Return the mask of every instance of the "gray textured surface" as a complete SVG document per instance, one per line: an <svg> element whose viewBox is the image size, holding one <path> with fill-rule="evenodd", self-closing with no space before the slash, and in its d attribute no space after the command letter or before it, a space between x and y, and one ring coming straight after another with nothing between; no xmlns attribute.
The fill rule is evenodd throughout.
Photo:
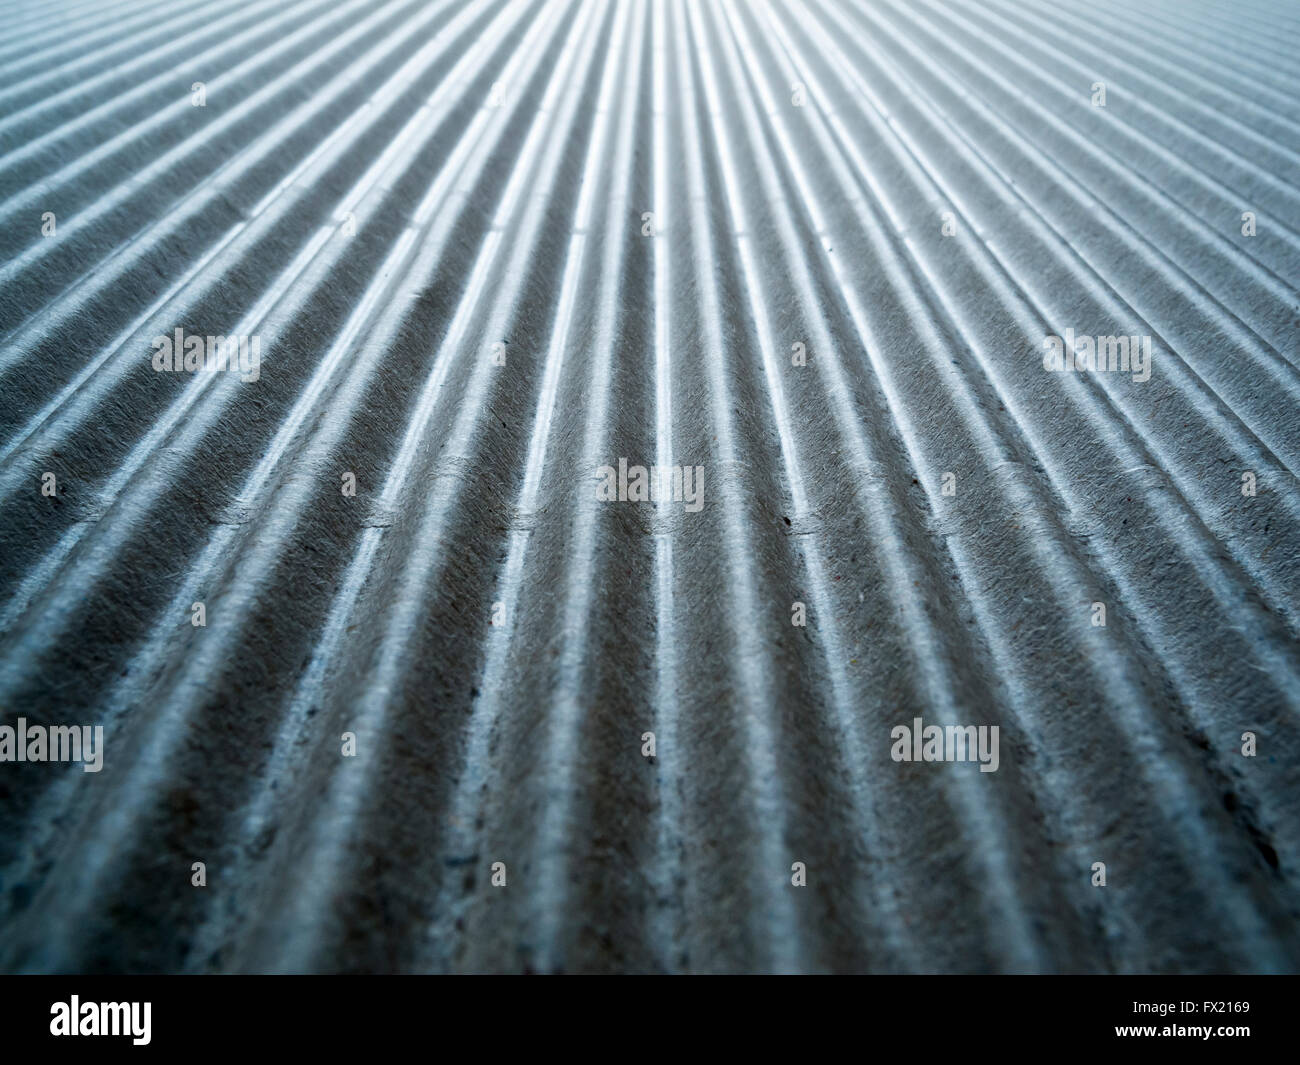
<svg viewBox="0 0 1300 1065"><path fill-rule="evenodd" d="M105 727L105 768L0 764L0 967L6 970L1294 971L1300 963L1300 522L1296 280L1300 275L1300 8L1284 3L965 2L773 3L64 2L9 5L0 46L0 716ZM913 718L1001 727L1001 768L892 762L889 729ZM153 372L151 338L175 330L261 336L261 379ZM704 466L705 509L596 501L595 469L619 459ZM1152 378L1046 373L1042 338L1065 331L1152 336ZM208 887L191 887L191 862L207 863Z"/></svg>

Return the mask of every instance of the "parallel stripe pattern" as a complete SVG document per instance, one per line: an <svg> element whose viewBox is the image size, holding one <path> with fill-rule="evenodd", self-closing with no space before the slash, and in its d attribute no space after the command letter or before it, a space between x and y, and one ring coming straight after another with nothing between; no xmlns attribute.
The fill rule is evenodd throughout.
<svg viewBox="0 0 1300 1065"><path fill-rule="evenodd" d="M337 0L46 0L9 5L0 43L0 718L0 971L227 972L1294 972L1300 943L1300 12L1279 0ZM998 766L900 756L895 729L998 727ZM23 728L102 727L101 770L17 749ZM684 468L687 498L605 499L602 469ZM184 365L184 337L251 338L228 371ZM1100 367L1052 368L1053 341L1067 360L1091 350Z"/></svg>

